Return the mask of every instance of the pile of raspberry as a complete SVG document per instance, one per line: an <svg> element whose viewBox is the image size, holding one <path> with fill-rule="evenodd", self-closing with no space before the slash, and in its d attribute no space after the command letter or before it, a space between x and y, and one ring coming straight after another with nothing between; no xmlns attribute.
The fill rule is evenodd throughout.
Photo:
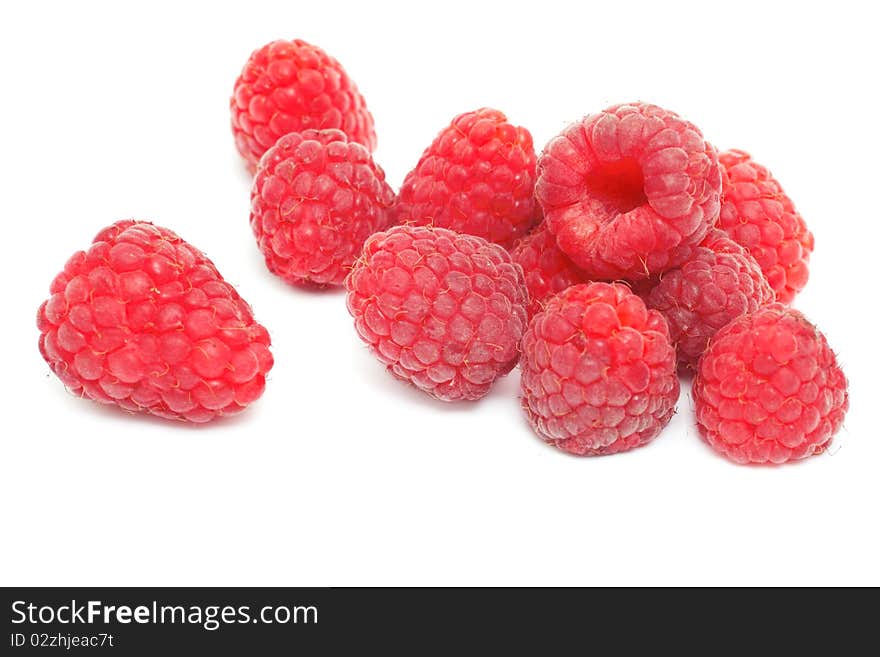
<svg viewBox="0 0 880 657"><path fill-rule="evenodd" d="M373 118L357 86L338 61L308 42L279 40L253 51L234 85L230 106L235 143L253 177L249 223L269 271L296 287L343 287L356 332L391 375L444 402L475 401L487 395L497 380L520 365L522 410L535 432L545 442L573 455L609 455L642 446L657 438L676 411L682 377L691 377L696 421L705 443L736 463L785 463L823 452L841 427L848 405L847 382L823 334L790 304L807 282L813 236L776 178L742 150L718 153L697 127L668 109L641 102L615 105L571 124L536 154L530 132L496 109L482 108L460 114L438 132L395 193L373 156L377 141ZM260 397L273 362L268 331L255 320L251 309L203 253L170 230L142 221L124 220L100 231L87 249L74 254L54 281L38 313L41 354L70 391L95 401L185 422L205 422L239 412Z"/></svg>

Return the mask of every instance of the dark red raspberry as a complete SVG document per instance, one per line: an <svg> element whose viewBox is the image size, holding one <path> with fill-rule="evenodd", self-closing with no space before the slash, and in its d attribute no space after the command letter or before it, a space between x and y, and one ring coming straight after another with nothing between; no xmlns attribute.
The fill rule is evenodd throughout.
<svg viewBox="0 0 880 657"><path fill-rule="evenodd" d="M648 296L648 306L662 312L669 325L671 338L676 347L679 364L688 367L695 367L709 340L721 328L737 317L753 312L774 300L774 294L754 259L722 231L713 229L699 247L695 247L687 260L678 268L666 272Z"/></svg>
<svg viewBox="0 0 880 657"><path fill-rule="evenodd" d="M376 142L373 120L359 91L340 64L321 49L301 40L278 40L267 44L252 53L236 81L230 104L233 132L237 148L253 171L264 152L285 134L310 129L340 129L353 141L361 143L370 151L375 150Z"/></svg>
<svg viewBox="0 0 880 657"><path fill-rule="evenodd" d="M365 245L363 255L346 281L348 291L347 304L360 336L390 372L440 400L475 400L484 396L497 378L509 372L519 359L519 345L526 323L527 294L520 269L504 249L481 238L438 228L398 226L372 236Z"/></svg>
<svg viewBox="0 0 880 657"><path fill-rule="evenodd" d="M644 301L647 306L650 294L659 282L660 278L658 275L647 279L639 279L632 281L621 281L628 285L632 291Z"/></svg>
<svg viewBox="0 0 880 657"><path fill-rule="evenodd" d="M255 177L251 195L251 225L269 270L290 282L323 285L341 285L368 236L389 226L394 193L386 182L383 170L374 163L368 151L360 144L348 141L343 132L336 130L308 130L301 133L291 133L281 138L262 158Z"/></svg>
<svg viewBox="0 0 880 657"><path fill-rule="evenodd" d="M611 454L643 445L656 437L672 416L679 393L674 351L665 321L659 312L647 309L643 301L624 284L590 283L572 286L549 300L545 309L532 319L523 339L522 354L522 404L534 429L543 440L567 452L578 455L598 455Z"/></svg>
<svg viewBox="0 0 880 657"><path fill-rule="evenodd" d="M169 230L145 222L125 220L100 231L87 251L76 252L50 286L51 297L40 306L37 319L40 351L52 370L72 392L96 401L172 419L205 422L222 415L238 413L262 394L266 375L273 365L268 331L255 321L249 306L223 278L205 255Z"/></svg>
<svg viewBox="0 0 880 657"><path fill-rule="evenodd" d="M518 242L511 252L512 260L523 268L525 282L529 293L529 317L542 310L548 298L575 284L588 282L589 278L559 249L551 232L543 224Z"/></svg>
<svg viewBox="0 0 880 657"><path fill-rule="evenodd" d="M396 223L407 223L440 227L478 236L508 248L541 219L534 196L536 158L530 133L523 127L513 126L500 111L484 108L457 116L434 140L424 152L416 167L407 176L401 188L395 208Z"/></svg>
<svg viewBox="0 0 880 657"><path fill-rule="evenodd" d="M697 419L702 435L713 448L737 463L783 463L823 452L842 424L848 405L847 381L823 335L802 314L779 303L774 303L730 323L715 335L699 364L693 388Z"/></svg>
<svg viewBox="0 0 880 657"><path fill-rule="evenodd" d="M585 117L549 142L539 159L536 192L550 230L556 235L558 245L577 265L596 278L633 280L659 274L683 261L680 247L698 244L718 217L721 184L718 160L714 148L706 142L697 128L671 112L653 105L638 103L614 106L598 114Z"/></svg>
<svg viewBox="0 0 880 657"><path fill-rule="evenodd" d="M808 261L814 246L814 238L789 198L767 168L753 161L748 153L738 150L730 150L719 156L722 167L723 192L719 224L733 239L747 249L759 264L779 301L789 304L808 281Z"/></svg>

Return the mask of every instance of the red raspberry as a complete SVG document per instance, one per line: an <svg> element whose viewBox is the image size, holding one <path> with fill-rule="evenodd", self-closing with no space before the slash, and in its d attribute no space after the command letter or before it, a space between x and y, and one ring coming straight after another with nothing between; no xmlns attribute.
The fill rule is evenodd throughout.
<svg viewBox="0 0 880 657"><path fill-rule="evenodd" d="M539 159L536 192L548 224L562 250L587 273L598 278L646 278L679 264L684 256L678 247L698 244L718 217L721 182L716 150L704 140L699 130L673 113L653 105L636 103L614 106L598 114L585 117L549 142Z"/></svg>
<svg viewBox="0 0 880 657"><path fill-rule="evenodd" d="M370 237L365 246L363 255L346 281L348 291L347 304L360 336L391 373L442 401L475 400L487 394L494 381L511 370L519 359L519 345L526 323L527 294L520 269L504 249L481 238L438 228L398 226Z"/></svg>
<svg viewBox="0 0 880 657"><path fill-rule="evenodd" d="M424 152L416 167L406 176L395 207L396 222L440 227L478 236L508 248L540 220L540 216L534 197L535 169L536 158L531 135L525 128L513 126L500 111L484 108L457 116L434 140Z"/></svg>
<svg viewBox="0 0 880 657"><path fill-rule="evenodd" d="M704 438L713 448L737 463L783 463L823 452L840 427L848 406L847 381L823 335L798 312L777 302L734 321L717 333L700 361L693 389L698 424Z"/></svg>
<svg viewBox="0 0 880 657"><path fill-rule="evenodd" d="M377 147L373 119L357 87L339 63L319 48L301 40L278 40L267 44L252 53L236 81L230 104L233 132L238 150L253 171L264 152L285 134L309 129L337 128L343 130L351 140L362 144L371 152Z"/></svg>
<svg viewBox="0 0 880 657"><path fill-rule="evenodd" d="M292 283L310 283L318 285L341 285L368 236L389 226L394 193L386 182L384 173L361 144L347 141L345 134L337 130L307 130L285 135L261 158L251 193L251 225L269 270Z"/></svg>
<svg viewBox="0 0 880 657"><path fill-rule="evenodd" d="M523 339L522 354L522 404L534 429L543 440L567 452L578 455L601 455L619 452L643 445L656 437L672 416L679 393L679 382L676 375L675 356L665 320L657 311L646 309L645 303L624 284L590 283L572 286L549 300L545 309L532 319Z"/></svg>
<svg viewBox="0 0 880 657"><path fill-rule="evenodd" d="M589 278L559 249L552 233L543 224L534 231L519 241L511 252L512 260L523 268L525 282L529 293L529 317L541 311L550 297L575 284L588 282Z"/></svg>
<svg viewBox="0 0 880 657"><path fill-rule="evenodd" d="M719 224L733 239L746 248L759 264L780 302L790 303L807 282L809 257L814 247L814 238L790 199L765 167L754 162L749 154L738 150L730 150L718 156L722 167L723 192Z"/></svg>
<svg viewBox="0 0 880 657"><path fill-rule="evenodd" d="M681 267L666 272L648 296L648 306L662 312L669 325L671 338L676 347L679 364L688 367L695 367L708 342L717 331L735 318L754 311L774 300L774 294L754 259L722 231L713 229L700 246L693 249L692 253Z"/></svg>
<svg viewBox="0 0 880 657"><path fill-rule="evenodd" d="M115 404L129 411L142 411L170 419L205 422L222 415L238 413L262 394L266 376L273 363L268 332L254 320L250 307L223 278L205 255L170 231L147 222L125 220L100 231L87 251L76 252L50 286L51 297L40 306L37 318L40 351L52 370L72 392L102 403Z"/></svg>

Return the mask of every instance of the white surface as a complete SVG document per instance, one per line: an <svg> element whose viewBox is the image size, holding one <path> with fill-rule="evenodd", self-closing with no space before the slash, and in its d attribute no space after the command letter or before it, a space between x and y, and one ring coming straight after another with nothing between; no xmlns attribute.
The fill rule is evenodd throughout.
<svg viewBox="0 0 880 657"><path fill-rule="evenodd" d="M416 3L403 11L360 3L279 2L230 5L167 3L19 3L3 7L0 25L2 84L3 331L0 583L9 585L676 584L880 584L878 521L877 339L876 278L878 249L876 35L862 3L776 8L766 2L726 4L553 3ZM718 457L697 438L688 391L683 391L676 418L653 445L631 453L599 459L574 459L545 446L532 434L518 408L518 372L511 373L482 403L453 406L431 401L387 376L357 339L341 293L310 293L288 287L265 271L248 227L249 183L233 147L227 105L234 79L252 49L279 37L302 37L340 58L367 98L379 133L378 159L396 188L434 134L457 113L490 104L532 130L538 148L570 121L616 102L640 99L668 106L696 123L717 146L745 148L779 176L817 237L811 282L796 304L824 329L851 381L851 413L830 454L782 468L739 468ZM195 429L99 407L68 394L38 355L34 313L68 256L114 219L142 217L167 226L205 251L251 304L273 336L276 364L263 399L237 419Z"/></svg>

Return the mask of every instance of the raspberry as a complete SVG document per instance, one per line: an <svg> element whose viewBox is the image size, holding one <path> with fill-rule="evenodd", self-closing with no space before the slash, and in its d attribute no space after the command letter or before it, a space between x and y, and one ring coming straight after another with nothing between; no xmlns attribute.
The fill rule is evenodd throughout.
<svg viewBox="0 0 880 657"><path fill-rule="evenodd" d="M847 381L823 335L798 312L777 302L732 322L717 333L700 361L693 388L697 420L702 435L713 448L737 463L783 463L823 452L841 425L848 406Z"/></svg>
<svg viewBox="0 0 880 657"><path fill-rule="evenodd" d="M484 108L457 116L434 140L424 152L416 167L405 177L395 208L396 223L407 223L440 227L478 236L506 247L510 246L540 220L540 215L534 197L535 169L536 158L531 135L525 128L513 126L500 111Z"/></svg>
<svg viewBox="0 0 880 657"><path fill-rule="evenodd" d="M716 150L704 140L699 130L673 113L653 105L638 103L614 106L598 114L588 116L569 127L548 143L538 162L537 196L548 224L562 250L590 275L597 278L647 278L679 264L687 253L678 247L698 244L718 217L721 184Z"/></svg>
<svg viewBox="0 0 880 657"><path fill-rule="evenodd" d="M37 318L40 351L52 370L72 392L98 402L117 405L129 411L140 411L171 419L206 422L218 416L238 413L261 395L272 363L268 331L255 321L248 305L223 278L205 255L172 232L147 222L124 220L100 231L87 251L76 252L50 286L51 297L40 306Z"/></svg>
<svg viewBox="0 0 880 657"><path fill-rule="evenodd" d="M809 257L814 247L814 239L805 222L779 184L765 167L754 162L749 154L739 150L730 150L718 156L722 167L723 190L719 224L732 238L748 250L758 263L776 294L777 299L784 303L790 303L807 282Z"/></svg>
<svg viewBox="0 0 880 657"><path fill-rule="evenodd" d="M345 132L350 140L361 143L370 151L375 150L376 142L373 120L359 91L340 64L321 49L301 40L278 40L267 44L252 53L236 81L230 103L232 129L237 149L253 171L264 152L285 134L309 129L337 128Z"/></svg>
<svg viewBox="0 0 880 657"><path fill-rule="evenodd" d="M644 279L639 279L632 281L621 281L629 286L633 293L639 296L648 306L648 300L652 291L657 285L659 283L660 277L658 276Z"/></svg>
<svg viewBox="0 0 880 657"><path fill-rule="evenodd" d="M552 234L543 224L534 231L519 241L510 253L513 261L522 267L530 301L528 310L530 317L541 311L549 298L574 284L588 282L588 278L558 247Z"/></svg>
<svg viewBox="0 0 880 657"><path fill-rule="evenodd" d="M738 317L752 312L774 300L774 294L754 259L720 230L713 229L700 246L694 248L688 260L679 268L666 272L648 296L648 306L662 312L669 325L671 338L676 347L679 363L686 367L695 367L709 340L719 329Z"/></svg>
<svg viewBox="0 0 880 657"><path fill-rule="evenodd" d="M341 285L369 235L390 225L390 208L395 194L386 182L383 170L374 163L368 151L360 144L349 141L340 130L308 130L285 135L261 158L251 193L251 225L269 270L290 282L323 285Z"/></svg>
<svg viewBox="0 0 880 657"><path fill-rule="evenodd" d="M679 393L674 353L665 319L656 311L647 309L643 301L624 285L597 282L572 286L550 299L544 311L533 317L523 339L521 368L522 403L531 425L543 440L567 452L578 455L606 455L642 446L656 437L672 416Z"/></svg>
<svg viewBox="0 0 880 657"><path fill-rule="evenodd" d="M446 229L410 226L397 226L371 237L365 245L363 254L346 281L348 309L354 318L357 332L391 373L441 401L476 400L487 394L494 381L511 370L519 359L519 345L526 323L527 294L520 269L504 249L479 237L459 234Z"/></svg>

